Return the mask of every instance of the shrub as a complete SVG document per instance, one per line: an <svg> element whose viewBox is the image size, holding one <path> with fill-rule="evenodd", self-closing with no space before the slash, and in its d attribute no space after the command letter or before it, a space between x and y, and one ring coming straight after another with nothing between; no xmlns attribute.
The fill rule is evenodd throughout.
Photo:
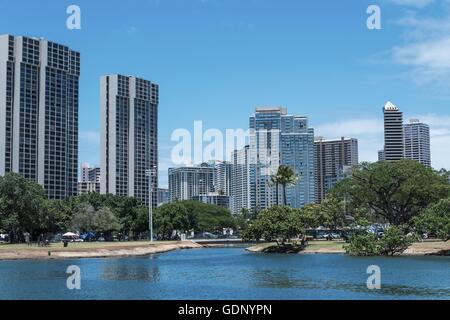
<svg viewBox="0 0 450 320"><path fill-rule="evenodd" d="M391 256L403 253L417 238L413 235L407 234L406 228L402 226L391 226L385 233L381 240L378 240L374 234L368 232L363 234L353 236L350 240L349 244L345 246L346 252L351 255L358 256L364 256L387 255Z"/></svg>
<svg viewBox="0 0 450 320"><path fill-rule="evenodd" d="M349 244L345 246L346 252L351 255L356 256L372 256L379 255L380 252L375 235L370 233L365 233L363 234L358 234L351 237Z"/></svg>
<svg viewBox="0 0 450 320"><path fill-rule="evenodd" d="M415 238L413 235L407 235L406 228L399 226L393 226L388 229L387 230L382 238L379 242L379 249L381 255L391 255L391 256L402 253L414 242Z"/></svg>

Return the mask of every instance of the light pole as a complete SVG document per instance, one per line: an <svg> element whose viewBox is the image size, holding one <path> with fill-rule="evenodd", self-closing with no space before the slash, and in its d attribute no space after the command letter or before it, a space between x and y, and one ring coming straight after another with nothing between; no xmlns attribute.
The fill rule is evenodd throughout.
<svg viewBox="0 0 450 320"><path fill-rule="evenodd" d="M150 243L153 243L153 200L152 196L153 190L153 183L152 178L157 175L156 174L157 172L156 167L155 165L152 169L148 170L146 170L146 174L149 178L149 223L150 239Z"/></svg>

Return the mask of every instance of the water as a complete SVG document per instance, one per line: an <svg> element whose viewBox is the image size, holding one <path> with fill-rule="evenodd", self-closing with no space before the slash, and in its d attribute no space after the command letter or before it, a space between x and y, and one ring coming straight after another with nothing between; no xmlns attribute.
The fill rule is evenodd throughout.
<svg viewBox="0 0 450 320"><path fill-rule="evenodd" d="M341 255L276 255L254 254L246 252L241 248L217 248L178 251L146 257L138 257L114 259L89 259L34 261L0 261L0 299L202 299L285 299L292 300L325 299L450 299L450 257L390 257L358 258ZM366 271L369 265L379 265L382 273L382 289L373 291L367 289L366 283L368 275ZM81 290L68 290L66 286L67 275L65 271L69 265L78 265L81 269Z"/></svg>

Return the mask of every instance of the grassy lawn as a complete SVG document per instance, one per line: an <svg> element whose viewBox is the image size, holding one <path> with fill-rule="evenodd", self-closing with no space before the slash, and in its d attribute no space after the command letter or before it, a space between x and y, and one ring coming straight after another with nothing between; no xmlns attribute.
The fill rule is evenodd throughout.
<svg viewBox="0 0 450 320"><path fill-rule="evenodd" d="M68 247L64 248L62 243L53 243L48 247L39 247L35 245L31 246L24 244L0 244L0 252L5 251L25 250L38 251L66 251L90 249L94 250L97 249L110 249L123 248L123 249L135 247L145 246L149 245L149 241L132 241L128 242L85 242L69 243ZM177 243L175 241L155 241L153 245L170 244Z"/></svg>
<svg viewBox="0 0 450 320"><path fill-rule="evenodd" d="M345 243L346 242L340 241L309 241L309 245L307 246L306 250L312 250L310 251L320 250L318 251L325 250L344 250L343 247Z"/></svg>

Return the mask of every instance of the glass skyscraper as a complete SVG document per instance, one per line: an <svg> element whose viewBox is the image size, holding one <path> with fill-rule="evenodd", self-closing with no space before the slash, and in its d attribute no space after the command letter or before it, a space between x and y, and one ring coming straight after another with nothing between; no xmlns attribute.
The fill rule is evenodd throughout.
<svg viewBox="0 0 450 320"><path fill-rule="evenodd" d="M80 54L63 45L46 40L21 36L1 35L0 40L0 176L10 172L17 172L29 180L37 181L43 186L48 197L54 199L63 199L77 194L78 156L78 118L79 96Z"/></svg>
<svg viewBox="0 0 450 320"><path fill-rule="evenodd" d="M277 192L276 187L271 181L271 177L275 175L280 165L285 165L293 168L299 178L297 184L287 188L286 195L287 205L296 208L315 202L314 167L314 129L308 126L308 118L301 116L288 115L286 108L257 108L255 114L250 117L250 194L254 195L255 199L249 202L254 203L257 211L262 210L276 204L281 204L283 198L281 188Z"/></svg>

